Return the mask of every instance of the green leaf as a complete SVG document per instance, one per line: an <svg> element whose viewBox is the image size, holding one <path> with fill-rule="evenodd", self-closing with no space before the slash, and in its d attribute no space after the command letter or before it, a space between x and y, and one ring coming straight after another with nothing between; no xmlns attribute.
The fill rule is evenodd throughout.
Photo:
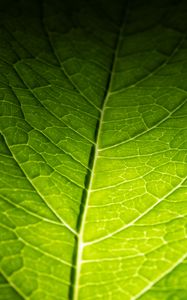
<svg viewBox="0 0 187 300"><path fill-rule="evenodd" d="M186 162L187 152L187 42L186 38L187 22L187 1L158 0L108 1L67 0L23 1L2 0L1 4L0 27L0 96L0 214L0 300L88 300L92 299L113 300L187 300L187 241L186 236L187 216L187 166Z"/></svg>

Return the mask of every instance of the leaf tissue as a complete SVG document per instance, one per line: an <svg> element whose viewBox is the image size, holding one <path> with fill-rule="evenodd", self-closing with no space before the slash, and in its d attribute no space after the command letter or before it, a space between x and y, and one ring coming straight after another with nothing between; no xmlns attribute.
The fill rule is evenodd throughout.
<svg viewBox="0 0 187 300"><path fill-rule="evenodd" d="M35 0L31 1L17 0L2 0L0 15L0 300L187 300L187 294L187 112L187 5L185 0L134 0L130 1L120 0Z"/></svg>

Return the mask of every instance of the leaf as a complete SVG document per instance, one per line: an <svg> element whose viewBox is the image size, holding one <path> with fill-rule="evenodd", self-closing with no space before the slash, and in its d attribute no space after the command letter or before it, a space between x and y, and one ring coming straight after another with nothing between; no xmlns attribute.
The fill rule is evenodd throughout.
<svg viewBox="0 0 187 300"><path fill-rule="evenodd" d="M73 1L47 0L43 3L39 1L7 1L1 1L0 58L1 70L0 79L1 97L0 120L0 191L1 198L0 261L0 300L55 300L70 299L74 300L93 299L114 300L121 299L128 300L187 299L187 255L186 224L187 204L186 200L187 184L186 178L187 120L187 58L187 7L185 1L119 1Z"/></svg>

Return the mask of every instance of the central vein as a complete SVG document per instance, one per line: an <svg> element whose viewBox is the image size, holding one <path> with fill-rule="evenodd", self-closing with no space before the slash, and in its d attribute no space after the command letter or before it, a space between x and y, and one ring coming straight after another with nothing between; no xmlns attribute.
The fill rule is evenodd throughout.
<svg viewBox="0 0 187 300"><path fill-rule="evenodd" d="M90 156L89 166L91 171L89 170L86 178L85 189L83 193L80 214L78 223L79 229L77 240L77 250L75 260L75 268L72 281L72 292L70 296L71 300L79 300L79 284L81 272L82 259L83 255L84 245L85 247L84 240L84 230L86 219L87 212L89 205L89 201L92 189L93 182L98 154L99 148L99 143L104 116L106 107L111 91L114 73L116 67L116 63L119 52L121 42L122 38L122 34L124 29L126 12L122 15L122 20L119 32L118 32L114 47L115 51L114 52L107 83L106 90L100 113L95 132L95 143L93 146Z"/></svg>

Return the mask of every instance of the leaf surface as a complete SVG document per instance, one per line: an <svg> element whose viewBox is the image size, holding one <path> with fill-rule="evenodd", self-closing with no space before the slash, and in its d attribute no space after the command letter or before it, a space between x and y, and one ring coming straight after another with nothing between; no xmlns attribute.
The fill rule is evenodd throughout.
<svg viewBox="0 0 187 300"><path fill-rule="evenodd" d="M187 122L187 42L186 38L187 22L187 9L185 1L112 1L51 1L7 1L2 1L2 10L0 18L0 96L0 214L0 300L82 300L86 299L121 300L178 300L187 299L187 255L186 224L187 204L186 200L187 186L186 176Z"/></svg>

